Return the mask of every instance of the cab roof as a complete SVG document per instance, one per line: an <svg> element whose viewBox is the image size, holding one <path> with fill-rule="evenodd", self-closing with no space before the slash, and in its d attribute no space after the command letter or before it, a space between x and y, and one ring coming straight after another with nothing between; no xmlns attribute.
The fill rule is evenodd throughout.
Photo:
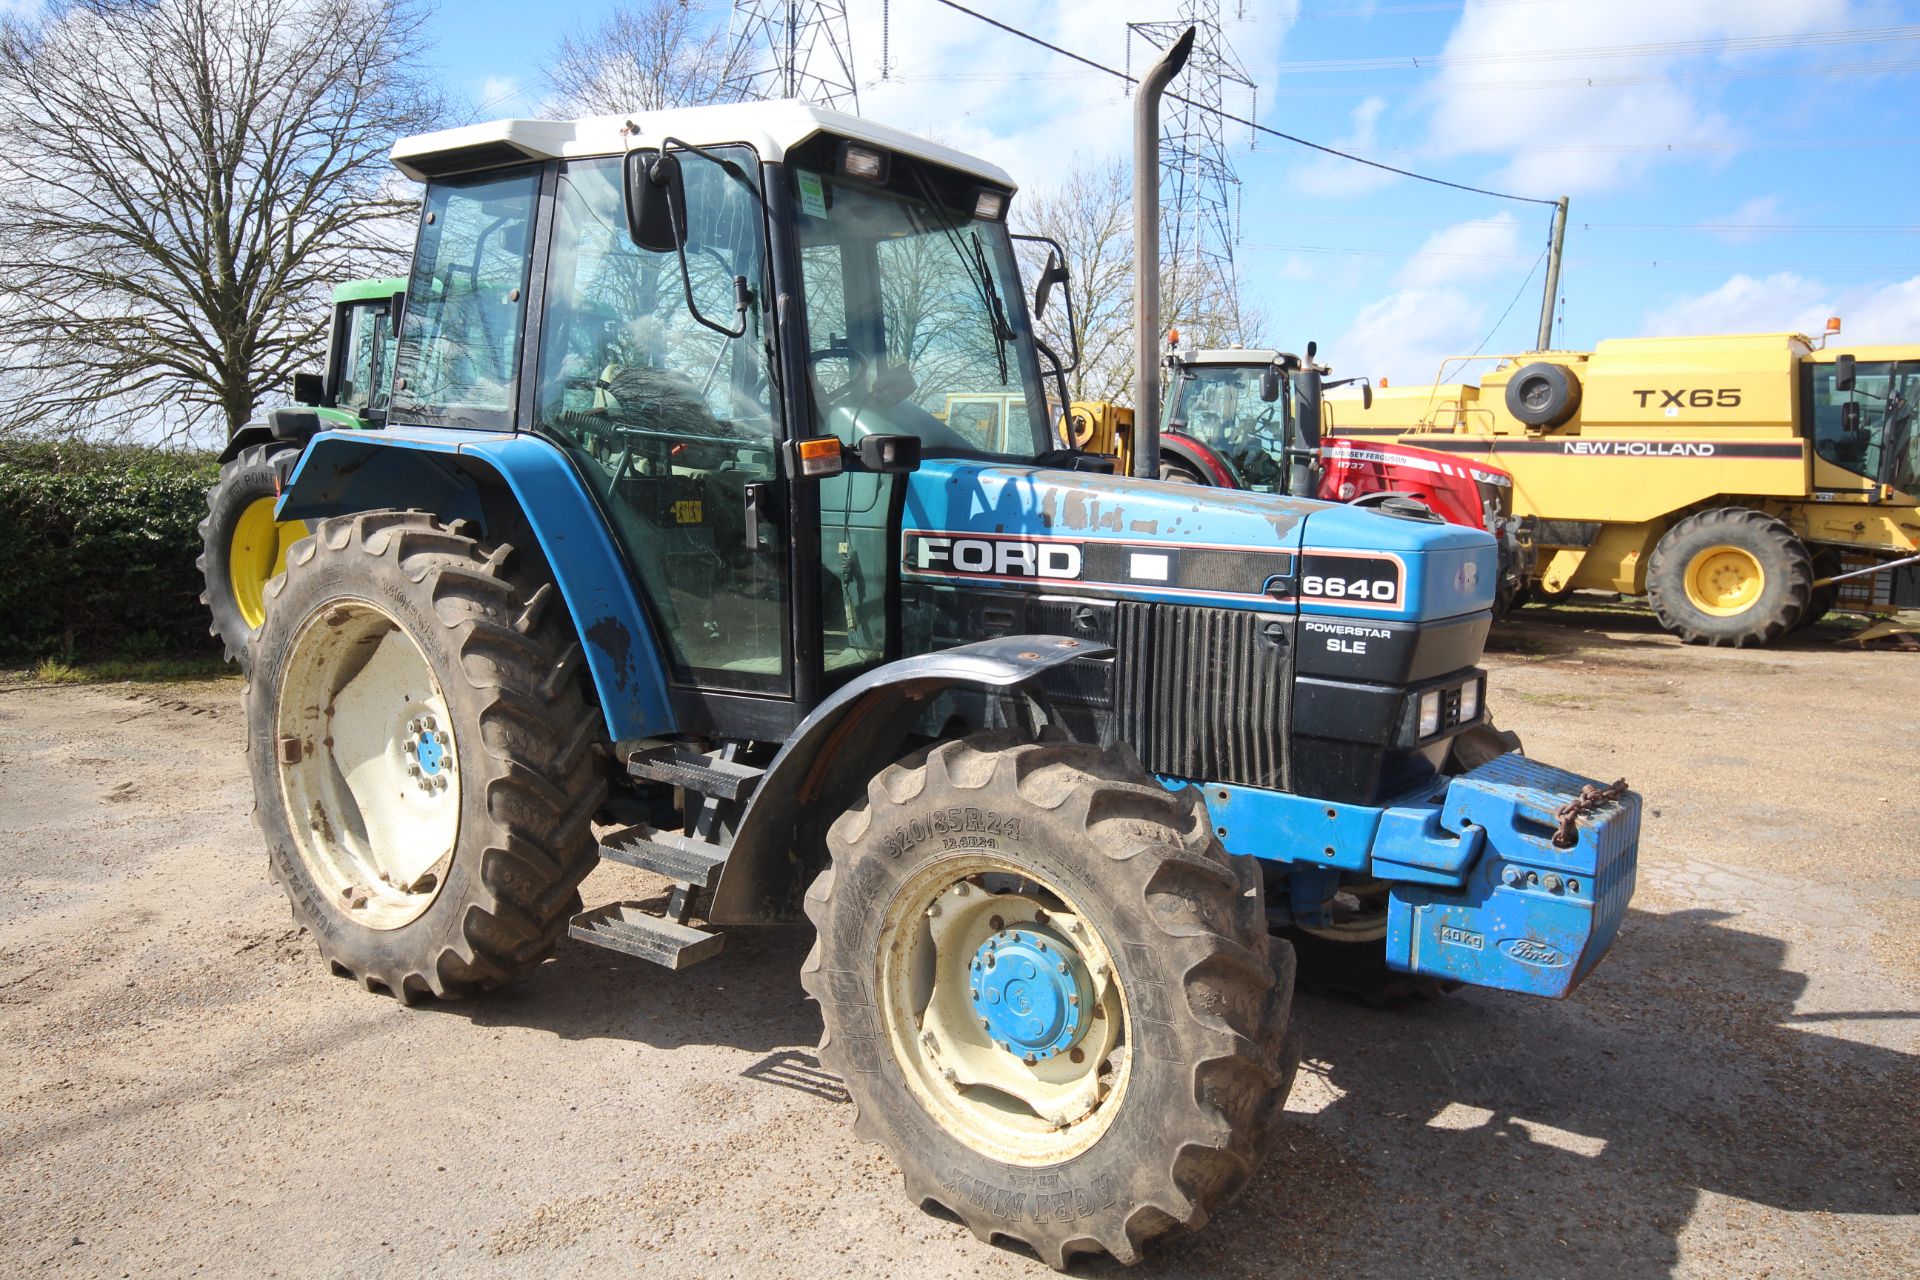
<svg viewBox="0 0 1920 1280"><path fill-rule="evenodd" d="M1195 365L1264 366L1284 357L1297 362L1297 357L1273 349L1227 348L1178 352L1175 356L1181 363Z"/></svg>
<svg viewBox="0 0 1920 1280"><path fill-rule="evenodd" d="M1006 171L984 160L864 118L796 99L701 106L609 115L570 120L506 119L407 137L395 143L391 155L398 169L417 181L530 160L618 155L634 146L656 146L666 137L701 146L743 143L752 146L764 162L781 162L789 150L822 133L854 140L958 170L1011 190L1016 185Z"/></svg>

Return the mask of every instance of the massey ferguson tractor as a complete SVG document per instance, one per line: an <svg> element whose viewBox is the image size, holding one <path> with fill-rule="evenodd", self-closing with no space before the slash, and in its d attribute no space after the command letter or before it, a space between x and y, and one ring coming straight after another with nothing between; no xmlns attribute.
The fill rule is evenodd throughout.
<svg viewBox="0 0 1920 1280"><path fill-rule="evenodd" d="M847 1082L861 1132L888 1148L913 1199L1060 1266L1084 1251L1133 1261L1154 1237L1201 1224L1254 1173L1273 1144L1299 1054L1288 1028L1296 937L1346 952L1351 969L1560 997L1572 992L1610 946L1634 885L1638 797L1485 744L1487 677L1478 664L1494 598L1496 546L1485 533L1396 512L1118 477L1103 460L1053 447L1046 381L1006 224L1015 184L994 165L878 124L795 101L563 121L506 120L401 140L394 159L425 191L385 421L375 429L327 429L310 408L274 410L263 435L300 449L275 516L311 525L265 590L246 693L252 781L271 871L333 969L406 1002L478 993L549 959L563 937L684 969L754 924L809 919L817 937L801 975L824 1020L820 1059ZM601 858L650 870L667 886L656 898L583 907L577 889ZM1148 74L1136 107L1151 188L1157 103L1192 34ZM989 439L942 411L973 394L1014 398ZM1153 234L1147 234L1143 323L1157 329Z"/></svg>

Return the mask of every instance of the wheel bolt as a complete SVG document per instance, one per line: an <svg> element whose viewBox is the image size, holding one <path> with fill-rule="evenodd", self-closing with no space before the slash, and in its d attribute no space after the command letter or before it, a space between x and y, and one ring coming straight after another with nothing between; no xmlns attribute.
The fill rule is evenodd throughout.
<svg viewBox="0 0 1920 1280"><path fill-rule="evenodd" d="M980 1019L980 1025L983 1030L990 1030L991 1026L990 1020L984 1017Z"/></svg>
<svg viewBox="0 0 1920 1280"><path fill-rule="evenodd" d="M989 922L991 927L996 931L1003 931L1005 926L1004 919L1000 916L996 915L991 917Z"/></svg>
<svg viewBox="0 0 1920 1280"><path fill-rule="evenodd" d="M1068 972L1069 967L1066 961L1062 960L1057 963L1058 972L1064 974Z"/></svg>
<svg viewBox="0 0 1920 1280"><path fill-rule="evenodd" d="M409 775L418 777L421 773L421 769L418 763L409 763L407 767Z"/></svg>
<svg viewBox="0 0 1920 1280"><path fill-rule="evenodd" d="M1029 1052L1024 1055L1024 1063L1031 1065L1036 1062L1036 1054Z"/></svg>
<svg viewBox="0 0 1920 1280"><path fill-rule="evenodd" d="M433 717L429 716L423 716L420 722L423 729L430 732L436 730L436 723Z"/></svg>
<svg viewBox="0 0 1920 1280"><path fill-rule="evenodd" d="M437 789L441 790L445 790L449 784L445 773L435 777L434 782Z"/></svg>

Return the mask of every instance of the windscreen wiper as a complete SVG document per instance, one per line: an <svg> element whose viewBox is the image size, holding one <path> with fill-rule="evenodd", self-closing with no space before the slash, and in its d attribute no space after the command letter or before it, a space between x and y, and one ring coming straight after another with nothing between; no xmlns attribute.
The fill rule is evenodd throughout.
<svg viewBox="0 0 1920 1280"><path fill-rule="evenodd" d="M958 222L950 219L924 174L915 169L913 176L932 218L968 271L968 276L987 312L991 332L995 340L1000 386L1008 385L1010 373L1005 344L1014 336L1005 318L1003 305L994 286L978 233L972 233L974 251L971 255L957 235Z"/></svg>

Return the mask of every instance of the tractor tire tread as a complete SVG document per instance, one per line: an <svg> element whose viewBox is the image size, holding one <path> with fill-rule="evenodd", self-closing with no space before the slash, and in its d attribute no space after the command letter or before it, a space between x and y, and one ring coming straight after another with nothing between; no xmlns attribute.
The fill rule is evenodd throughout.
<svg viewBox="0 0 1920 1280"><path fill-rule="evenodd" d="M1661 536L1648 559L1647 584L1650 604L1660 624L1687 644L1737 648L1765 646L1784 635L1806 614L1813 592L1813 562L1808 549L1788 524L1776 517L1747 507L1728 506L1699 511L1677 522ZM1692 553L1684 545L1697 537L1719 539L1754 553L1768 577L1778 575L1784 586L1771 604L1756 600L1751 618L1744 614L1720 619L1700 612L1688 604L1684 576Z"/></svg>
<svg viewBox="0 0 1920 1280"><path fill-rule="evenodd" d="M818 933L802 972L802 984L824 1011L820 1062L849 1082L856 1134L891 1148L911 1199L960 1221L981 1239L1018 1242L1058 1270L1079 1253L1103 1251L1123 1262L1136 1262L1147 1242L1177 1229L1198 1227L1252 1176L1274 1141L1294 1067L1288 1060L1293 965L1290 947L1267 938L1256 867L1227 853L1213 838L1198 791L1172 793L1152 784L1131 754L1068 742L1031 742L1007 730L939 743L887 768L870 780L866 798L837 819L827 838L833 861L806 891L805 908ZM1065 814L1084 834L1082 847L1106 855L1093 873L1117 895L1142 905L1159 927L1159 937L1116 941L1116 951L1165 957L1163 970L1179 974L1183 998L1169 1001L1183 1050L1177 1068L1189 1073L1178 1118L1165 1123L1166 1132L1179 1135L1145 1172L1131 1172L1132 1200L1074 1223L1009 1219L942 1184L926 1151L888 1139L900 1117L876 1117L883 1095L863 1099L862 1075L834 1035L838 1006L824 974L848 967L833 921L846 868L883 855L877 842L893 825L882 819L928 795L966 795L973 804L1020 804Z"/></svg>
<svg viewBox="0 0 1920 1280"><path fill-rule="evenodd" d="M312 929L292 891L295 921L313 932L328 963L373 989L383 989L406 1002L426 993L445 1000L498 986L551 953L579 906L578 885L598 862L591 818L603 802L608 784L598 755L599 715L576 680L552 681L550 667L578 650L565 613L550 614L523 634L511 631L510 621L545 584L517 582L501 556L421 511L378 511L328 518L290 551L287 573L267 584L276 598L304 577L344 558L352 575L356 555L384 561L423 591L431 613L445 630L455 671L479 698L478 742L468 751L494 774L483 783L485 833L475 847L480 866L458 928L428 955L372 961L346 954L324 930ZM254 814L272 849L280 846L258 802ZM278 852L268 860L275 882L289 890ZM512 646L498 643L503 632L515 635Z"/></svg>

